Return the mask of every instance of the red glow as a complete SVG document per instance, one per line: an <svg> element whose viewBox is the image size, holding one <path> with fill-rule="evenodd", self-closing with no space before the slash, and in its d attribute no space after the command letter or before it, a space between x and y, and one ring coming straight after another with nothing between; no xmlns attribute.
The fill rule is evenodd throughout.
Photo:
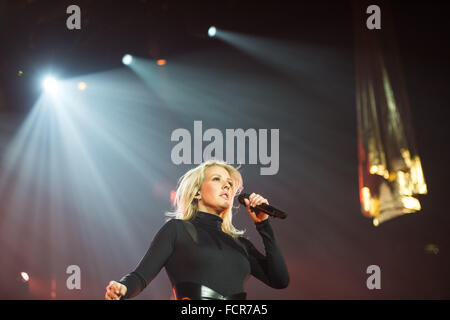
<svg viewBox="0 0 450 320"><path fill-rule="evenodd" d="M162 66L166 64L166 60L164 59L158 59L157 62L156 62L158 66Z"/></svg>

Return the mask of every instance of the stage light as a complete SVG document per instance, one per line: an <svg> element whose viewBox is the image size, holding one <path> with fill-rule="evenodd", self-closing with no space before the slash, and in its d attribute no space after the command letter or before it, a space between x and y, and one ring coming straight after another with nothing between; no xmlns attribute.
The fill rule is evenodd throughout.
<svg viewBox="0 0 450 320"><path fill-rule="evenodd" d="M83 91L85 90L87 86L85 82L79 82L78 85L78 89L82 91Z"/></svg>
<svg viewBox="0 0 450 320"><path fill-rule="evenodd" d="M133 58L130 54L126 54L126 56L125 54L122 60L123 64L127 65L131 64L131 63L133 59Z"/></svg>
<svg viewBox="0 0 450 320"><path fill-rule="evenodd" d="M216 28L213 26L211 26L208 31L208 35L211 37L214 37L216 34Z"/></svg>
<svg viewBox="0 0 450 320"><path fill-rule="evenodd" d="M166 64L166 60L164 59L158 59L156 62L158 66L162 66Z"/></svg>
<svg viewBox="0 0 450 320"><path fill-rule="evenodd" d="M50 76L48 76L44 78L43 82L43 86L45 90L50 91L54 91L57 87L58 86L57 81L54 77Z"/></svg>
<svg viewBox="0 0 450 320"><path fill-rule="evenodd" d="M379 220L375 218L373 220L373 224L375 227L379 226Z"/></svg>
<svg viewBox="0 0 450 320"><path fill-rule="evenodd" d="M437 245L433 244L429 244L425 246L425 252L429 254L433 254L437 255L439 253L439 249Z"/></svg>
<svg viewBox="0 0 450 320"><path fill-rule="evenodd" d="M21 272L20 274L23 282L28 282L29 278L29 275L25 272Z"/></svg>

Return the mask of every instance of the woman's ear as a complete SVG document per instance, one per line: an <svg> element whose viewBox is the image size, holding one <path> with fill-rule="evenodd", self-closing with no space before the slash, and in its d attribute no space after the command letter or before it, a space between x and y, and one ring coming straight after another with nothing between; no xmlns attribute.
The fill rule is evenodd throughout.
<svg viewBox="0 0 450 320"><path fill-rule="evenodd" d="M201 196L199 192L198 191L194 197L195 199L200 200L201 198Z"/></svg>

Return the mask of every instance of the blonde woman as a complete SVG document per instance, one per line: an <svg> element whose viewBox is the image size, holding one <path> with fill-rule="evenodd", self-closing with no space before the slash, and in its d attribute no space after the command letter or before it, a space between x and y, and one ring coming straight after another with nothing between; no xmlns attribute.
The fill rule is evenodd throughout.
<svg viewBox="0 0 450 320"><path fill-rule="evenodd" d="M266 214L253 211L254 207L263 203L270 204L265 198L258 194L251 194L245 202L249 214L263 240L266 255L261 254L247 238L243 237L243 232L236 229L232 223L232 210L234 197L243 189L242 177L237 169L221 161L209 160L184 174L180 179L174 202L175 211L167 214L173 218L164 224L154 238L147 252L135 270L118 281L111 281L107 287L105 296L107 300L129 299L139 294L157 275L164 266L172 285L175 299L216 300L243 300L247 298L243 287L251 274L269 286L278 289L286 288L289 282L289 274L280 249L275 241L273 231Z"/></svg>

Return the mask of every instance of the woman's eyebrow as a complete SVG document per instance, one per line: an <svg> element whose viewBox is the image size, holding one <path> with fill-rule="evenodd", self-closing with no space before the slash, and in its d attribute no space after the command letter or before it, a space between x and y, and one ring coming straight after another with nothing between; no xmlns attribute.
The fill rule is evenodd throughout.
<svg viewBox="0 0 450 320"><path fill-rule="evenodd" d="M222 178L222 175L218 174L213 174L212 177L217 176ZM232 178L227 178L227 180L233 182Z"/></svg>

